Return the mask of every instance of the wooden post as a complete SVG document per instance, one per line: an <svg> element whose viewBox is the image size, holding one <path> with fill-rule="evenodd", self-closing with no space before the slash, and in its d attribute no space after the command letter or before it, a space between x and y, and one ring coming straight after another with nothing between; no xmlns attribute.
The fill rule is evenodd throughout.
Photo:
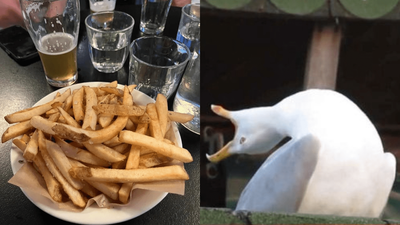
<svg viewBox="0 0 400 225"><path fill-rule="evenodd" d="M318 88L321 89L330 89L334 90L336 87L336 80L339 57L340 46L342 33L340 28L335 24L330 24L328 25L316 25L313 32L311 43L309 49L306 67L304 85L304 89Z"/></svg>

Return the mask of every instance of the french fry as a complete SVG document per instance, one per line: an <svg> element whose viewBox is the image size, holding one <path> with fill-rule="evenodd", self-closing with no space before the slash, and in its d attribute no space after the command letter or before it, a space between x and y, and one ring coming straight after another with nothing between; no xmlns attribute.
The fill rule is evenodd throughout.
<svg viewBox="0 0 400 225"><path fill-rule="evenodd" d="M150 121L149 128L151 136L159 140L162 140L163 138L163 137L159 121L156 107L155 103L151 103L147 105L146 111L148 114L150 118Z"/></svg>
<svg viewBox="0 0 400 225"><path fill-rule="evenodd" d="M107 196L116 201L118 200L118 192L121 186L120 184L115 183L97 182L88 180L87 182L92 186Z"/></svg>
<svg viewBox="0 0 400 225"><path fill-rule="evenodd" d="M79 191L73 187L71 185L64 177L58 169L48 152L47 150L46 141L46 140L43 133L44 132L38 131L38 137L39 149L45 162L45 164L51 173L57 180L61 185L63 189L73 203L75 205L81 208L82 208L86 205L86 201L85 200Z"/></svg>
<svg viewBox="0 0 400 225"><path fill-rule="evenodd" d="M86 184L82 190L85 193L92 197L94 197L101 193L102 193L114 200L118 200L118 192L121 186L120 184L113 183L109 183L90 181L84 181ZM71 165L74 167L88 167L83 164L75 160L70 160Z"/></svg>
<svg viewBox="0 0 400 225"><path fill-rule="evenodd" d="M46 147L47 151L53 160L59 170L64 177L74 188L78 190L82 189L84 185L80 180L72 178L68 172L72 167L68 159L62 150L56 143L49 141L46 140Z"/></svg>
<svg viewBox="0 0 400 225"><path fill-rule="evenodd" d="M118 162L123 160L127 157L126 156L120 153L105 145L101 144L95 144L83 143L86 148L93 154L102 159L112 163Z"/></svg>
<svg viewBox="0 0 400 225"><path fill-rule="evenodd" d="M55 102L63 102L71 93L70 89L67 89L65 92L58 97L49 102L45 104L34 107L27 109L22 110L9 115L5 115L5 119L9 124L13 123L25 121L30 119L34 116L38 116L53 108L52 107L51 105Z"/></svg>
<svg viewBox="0 0 400 225"><path fill-rule="evenodd" d="M23 153L25 150L27 145L23 140L19 139L13 139L12 143L15 144Z"/></svg>
<svg viewBox="0 0 400 225"><path fill-rule="evenodd" d="M24 134L23 135L20 139L22 139L20 140L26 143L28 143L30 139L30 135L29 137L26 133Z"/></svg>
<svg viewBox="0 0 400 225"><path fill-rule="evenodd" d="M130 144L122 143L113 147L110 147L114 150L122 154L125 154L128 150L130 146L128 145Z"/></svg>
<svg viewBox="0 0 400 225"><path fill-rule="evenodd" d="M193 159L189 151L174 145L168 144L160 140L144 135L136 133L131 131L124 130L120 132L119 137L120 141L123 142L134 145L138 145L150 149L163 155L171 158L176 159L185 163L193 162Z"/></svg>
<svg viewBox="0 0 400 225"><path fill-rule="evenodd" d="M83 181L85 185L84 186L80 191L81 191L87 195L93 198L97 196L102 193L97 189L95 188L87 182L85 181Z"/></svg>
<svg viewBox="0 0 400 225"><path fill-rule="evenodd" d="M150 119L149 115L145 112L142 116L133 116L129 117L129 118L132 122L136 124L147 123L147 124L150 123Z"/></svg>
<svg viewBox="0 0 400 225"><path fill-rule="evenodd" d="M27 144L23 154L23 156L27 161L31 162L35 157L38 152L38 132L36 129L35 131L30 139L30 140Z"/></svg>
<svg viewBox="0 0 400 225"><path fill-rule="evenodd" d="M168 111L168 118L172 121L173 121L181 123L185 123L191 121L194 117L194 115L181 113L172 111Z"/></svg>
<svg viewBox="0 0 400 225"><path fill-rule="evenodd" d="M143 169L136 169L132 170L118 169L93 168L85 167L74 167L69 170L71 176L88 181L106 182L117 183L128 183L133 182L138 183L158 181L167 180L185 180L189 179L188 175L185 170L181 167L177 165L171 165L173 166L158 167Z"/></svg>
<svg viewBox="0 0 400 225"><path fill-rule="evenodd" d="M141 154L142 147L134 145L131 145L130 152L127 159L126 165L126 169L134 169L138 168L139 164L140 152ZM136 133L141 134L146 134L148 129L148 124L138 124L136 131Z"/></svg>
<svg viewBox="0 0 400 225"><path fill-rule="evenodd" d="M50 121L54 122L58 121L58 120L61 115L58 111L57 113L55 113L49 116L48 119Z"/></svg>
<svg viewBox="0 0 400 225"><path fill-rule="evenodd" d="M74 117L77 122L83 121L84 117L84 107L83 103L84 95L84 89L83 87L74 93L72 102L72 106Z"/></svg>
<svg viewBox="0 0 400 225"><path fill-rule="evenodd" d="M51 119L46 119L40 116L33 116L30 121L30 122L33 127L42 131L45 133L52 135L55 135L55 133L52 129L52 127L56 125L57 123L53 121L49 120Z"/></svg>
<svg viewBox="0 0 400 225"><path fill-rule="evenodd" d="M31 125L30 120L26 120L28 121L21 122L13 125L7 128L7 130L3 133L2 138L2 143L6 142L9 140L19 136L33 130L33 126Z"/></svg>
<svg viewBox="0 0 400 225"><path fill-rule="evenodd" d="M112 164L111 168L114 169L124 169L126 165L126 160L122 160L124 161L117 162Z"/></svg>
<svg viewBox="0 0 400 225"><path fill-rule="evenodd" d="M142 166L142 168L148 168L160 165L167 163L171 161L171 158L161 155L157 153L152 153L141 156L140 155L139 166Z"/></svg>
<svg viewBox="0 0 400 225"><path fill-rule="evenodd" d="M160 126L162 137L164 137L167 130L168 118L168 104L167 99L164 95L160 94L158 94L156 98L156 103L155 103L157 111L158 118Z"/></svg>
<svg viewBox="0 0 400 225"><path fill-rule="evenodd" d="M58 121L57 120L58 123L67 124L67 122L63 115L60 114Z"/></svg>
<svg viewBox="0 0 400 225"><path fill-rule="evenodd" d="M89 130L85 130L81 128L77 128L69 125L57 123L50 127L54 133L63 138L83 143L83 142L87 142L95 144L99 143L103 143L105 141L109 140L114 137L125 127L128 117L118 117L113 123L106 127L102 129L94 131Z"/></svg>
<svg viewBox="0 0 400 225"><path fill-rule="evenodd" d="M67 124L68 124L75 127L79 128L81 127L79 123L62 108L60 107L58 107L58 109L60 113L64 118Z"/></svg>
<svg viewBox="0 0 400 225"><path fill-rule="evenodd" d="M57 202L62 202L62 191L61 193L62 188L60 183L55 179L48 169L44 160L42 157L41 153L39 152L34 159L34 163L40 172L45 181L48 192L52 199Z"/></svg>
<svg viewBox="0 0 400 225"><path fill-rule="evenodd" d="M125 127L125 129L133 131L135 130L136 126L132 121L133 120L128 119L127 123Z"/></svg>
<svg viewBox="0 0 400 225"><path fill-rule="evenodd" d="M95 197L102 193L97 189L95 188L87 182L85 181L81 181L84 183L84 187L79 191L81 191L87 195L93 198L94 197ZM68 158L72 166L75 167L86 167L86 165L85 165L80 162L76 160Z"/></svg>
<svg viewBox="0 0 400 225"><path fill-rule="evenodd" d="M137 169L139 166L140 155L142 147L133 145L131 145L127 159L125 165L125 169ZM123 183L120 190L119 191L119 200L123 203L127 203L130 195L131 190L133 186L133 183ZM144 123L142 124L138 124L137 129L136 127L136 132L142 134L147 134L148 124Z"/></svg>
<svg viewBox="0 0 400 225"><path fill-rule="evenodd" d="M57 108L59 107L63 107L61 106L65 103L58 102L56 102L51 105L52 107L53 108L45 113L48 113L50 111L54 110L54 112L49 114L53 114L53 113L57 112Z"/></svg>
<svg viewBox="0 0 400 225"><path fill-rule="evenodd" d="M131 190L132 190L133 184L134 183L123 183L118 193L119 197L119 200L123 203L125 204L128 203L129 198Z"/></svg>
<svg viewBox="0 0 400 225"><path fill-rule="evenodd" d="M155 152L149 149L143 148L143 146L140 150L140 156L145 155L151 153Z"/></svg>
<svg viewBox="0 0 400 225"><path fill-rule="evenodd" d="M116 136L111 139L104 142L102 143L108 146L109 147L113 147L121 144L121 143L118 138L118 136Z"/></svg>
<svg viewBox="0 0 400 225"><path fill-rule="evenodd" d="M113 94L114 94L119 97L123 97L124 94L122 90L117 88L118 87L110 87L104 86L106 87L100 87L99 89L108 93Z"/></svg>
<svg viewBox="0 0 400 225"><path fill-rule="evenodd" d="M77 160L84 163L97 166L107 167L111 164L105 160L101 159L90 152L80 148L74 146L57 137L55 137L56 142L64 152L67 157Z"/></svg>
<svg viewBox="0 0 400 225"><path fill-rule="evenodd" d="M136 133L137 133L145 135L147 132L149 128L149 124L145 123L141 123L143 124L138 124L136 129Z"/></svg>
<svg viewBox="0 0 400 225"><path fill-rule="evenodd" d="M109 104L100 104L92 107L99 114L103 116L108 116L112 115L121 116L141 116L144 114L144 110L140 107L131 105L127 105Z"/></svg>
<svg viewBox="0 0 400 225"><path fill-rule="evenodd" d="M86 101L85 115L82 126L82 129L87 129L89 126L92 130L96 130L97 119L97 115L93 108L93 107L97 105L97 98L96 94L93 89L87 86L84 86Z"/></svg>
<svg viewBox="0 0 400 225"><path fill-rule="evenodd" d="M70 110L72 106L73 97L72 93L71 95L67 97L67 98L64 102L62 107L64 110L64 111L68 112L69 108Z"/></svg>
<svg viewBox="0 0 400 225"><path fill-rule="evenodd" d="M140 152L141 148L137 146L131 145L125 168L128 169L137 169L139 165L140 156Z"/></svg>
<svg viewBox="0 0 400 225"><path fill-rule="evenodd" d="M138 86L134 84L130 84L132 85L128 85L128 88L131 93L133 92L133 90Z"/></svg>
<svg viewBox="0 0 400 225"><path fill-rule="evenodd" d="M106 116L99 115L98 117L98 121L100 125L104 128L111 124L112 121L114 117L114 115L110 115ZM116 98L115 95L107 95L110 96L109 104L118 104L117 96Z"/></svg>

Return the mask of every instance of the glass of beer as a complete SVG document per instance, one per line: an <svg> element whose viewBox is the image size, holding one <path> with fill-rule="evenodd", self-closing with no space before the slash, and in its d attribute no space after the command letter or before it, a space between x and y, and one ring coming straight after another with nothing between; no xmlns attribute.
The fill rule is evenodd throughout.
<svg viewBox="0 0 400 225"><path fill-rule="evenodd" d="M79 0L20 0L21 8L23 15L25 25L39 53L47 81L51 85L57 87L64 87L75 83L78 77L77 66L77 46L80 21L80 5Z"/></svg>

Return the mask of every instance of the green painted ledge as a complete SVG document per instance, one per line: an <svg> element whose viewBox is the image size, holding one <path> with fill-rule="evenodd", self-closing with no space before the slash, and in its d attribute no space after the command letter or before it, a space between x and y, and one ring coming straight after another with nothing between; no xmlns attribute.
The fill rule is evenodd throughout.
<svg viewBox="0 0 400 225"><path fill-rule="evenodd" d="M230 224L234 225L247 224L255 225L262 224L400 224L400 221L383 220L376 218L343 217L335 216L310 215L300 214L285 214L277 213L235 212L230 209L222 208L210 208L200 207L200 224L222 224L226 225Z"/></svg>

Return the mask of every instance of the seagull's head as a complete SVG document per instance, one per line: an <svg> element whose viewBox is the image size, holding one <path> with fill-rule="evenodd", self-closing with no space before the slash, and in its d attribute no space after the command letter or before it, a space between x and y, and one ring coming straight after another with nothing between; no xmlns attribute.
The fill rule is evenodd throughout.
<svg viewBox="0 0 400 225"><path fill-rule="evenodd" d="M275 110L271 107L263 107L247 109L236 111L229 111L220 106L212 105L211 107L212 111L218 115L228 119L235 125L235 132L234 139L229 142L221 149L213 155L207 155L207 158L212 162L218 162L228 157L233 154L257 154L266 153L272 149L285 137L279 128L279 123L276 117Z"/></svg>

